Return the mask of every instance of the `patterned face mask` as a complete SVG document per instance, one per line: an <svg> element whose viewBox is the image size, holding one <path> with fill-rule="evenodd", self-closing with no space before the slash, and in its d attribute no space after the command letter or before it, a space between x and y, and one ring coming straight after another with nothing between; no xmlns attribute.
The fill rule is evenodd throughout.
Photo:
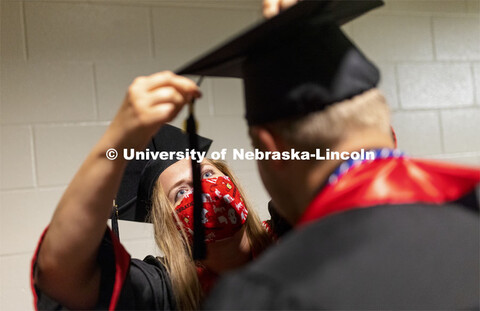
<svg viewBox="0 0 480 311"><path fill-rule="evenodd" d="M203 222L205 229L205 242L210 243L225 239L233 236L242 226L246 221L248 213L243 199L234 183L225 175L220 177L210 178L202 180L203 197ZM185 231L191 244L193 240L193 193L189 192L184 197L180 203L175 209L181 225Z"/></svg>

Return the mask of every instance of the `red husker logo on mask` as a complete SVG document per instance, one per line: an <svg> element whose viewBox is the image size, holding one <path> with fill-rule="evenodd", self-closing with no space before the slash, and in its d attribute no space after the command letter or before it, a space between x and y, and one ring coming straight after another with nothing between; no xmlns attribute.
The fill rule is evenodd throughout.
<svg viewBox="0 0 480 311"><path fill-rule="evenodd" d="M231 237L237 232L246 221L248 213L243 200L237 188L227 175L222 177L205 179L202 180L203 196L203 223L205 227L205 241L208 243L214 242ZM190 193L185 195L182 201L175 209L180 222L188 236L190 242L193 242L193 195Z"/></svg>

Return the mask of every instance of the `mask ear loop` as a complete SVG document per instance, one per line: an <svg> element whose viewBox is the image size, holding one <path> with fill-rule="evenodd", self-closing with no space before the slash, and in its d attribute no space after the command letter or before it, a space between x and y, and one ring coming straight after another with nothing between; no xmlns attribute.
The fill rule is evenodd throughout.
<svg viewBox="0 0 480 311"><path fill-rule="evenodd" d="M193 185L193 195L194 211L193 215L194 221L193 248L193 260L201 260L206 258L205 232L203 224L202 205L201 169L200 163L192 158L191 161ZM194 116L194 109L195 99L193 99L189 104L189 114L186 120L186 131L188 135L190 150L198 150L197 122ZM196 84L199 86L203 80L203 76L201 76Z"/></svg>

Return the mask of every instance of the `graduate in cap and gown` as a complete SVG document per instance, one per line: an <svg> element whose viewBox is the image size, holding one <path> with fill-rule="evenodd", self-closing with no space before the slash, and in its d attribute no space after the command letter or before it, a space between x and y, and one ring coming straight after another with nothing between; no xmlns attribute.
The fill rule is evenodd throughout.
<svg viewBox="0 0 480 311"><path fill-rule="evenodd" d="M193 81L165 71L150 76L137 78L130 87L125 101L104 135L90 153L66 190L48 227L41 238L33 258L31 274L35 308L42 310L79 309L123 310L127 309L150 310L195 310L221 274L243 265L261 253L272 241L272 236L265 231L254 210L249 208L239 184L225 163L206 159L198 165L190 165L197 160L186 158L187 149L206 154L212 141L195 134L193 114L189 118L189 135L165 123L173 119L184 105L200 95L198 88ZM144 260L132 259L118 239L118 219L153 223L156 244L163 253L164 257L147 256ZM127 162L123 156L123 149L135 151L177 153L168 159L140 159ZM107 159L106 153L112 147L121 154L115 160ZM112 230L107 228L106 221L112 215ZM112 198L116 198L115 206L112 213ZM195 217L197 207L202 217ZM200 193L199 205L194 196ZM200 248L197 240L200 235Z"/></svg>
<svg viewBox="0 0 480 311"><path fill-rule="evenodd" d="M380 76L378 70L340 30L341 24L380 5L381 1L326 1L303 1L213 50L179 70L181 74L243 78L247 118L252 144L261 151L282 152L291 150L353 152L364 150L374 152L375 159L291 160L269 160L257 161L260 174L277 211L295 227L280 242L247 267L223 278L206 301L205 309L239 310L450 310L479 308L479 196L480 170L452 164L414 159L394 148L387 104L377 87Z"/></svg>

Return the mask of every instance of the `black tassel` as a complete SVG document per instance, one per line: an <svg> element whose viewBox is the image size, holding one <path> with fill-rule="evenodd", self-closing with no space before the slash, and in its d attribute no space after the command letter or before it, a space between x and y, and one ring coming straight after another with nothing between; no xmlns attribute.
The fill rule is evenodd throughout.
<svg viewBox="0 0 480 311"><path fill-rule="evenodd" d="M205 233L204 231L202 211L203 211L202 198L201 175L201 169L200 164L192 158L191 163L192 167L193 189L194 213L194 234L193 256L194 260L201 260L206 258ZM196 150L198 149L198 145L196 131L195 120L191 112L187 120L187 130L189 137L190 148Z"/></svg>
<svg viewBox="0 0 480 311"><path fill-rule="evenodd" d="M205 233L203 223L203 214L202 216L203 209L202 198L201 175L201 164L192 158L191 161L192 168L193 190L194 214L194 225L193 248L193 260L201 260L206 258ZM186 129L188 134L190 149L193 150L198 150L198 141L196 121L194 117L194 99L189 105L189 116L186 122ZM201 76L197 84L199 86L203 78Z"/></svg>

